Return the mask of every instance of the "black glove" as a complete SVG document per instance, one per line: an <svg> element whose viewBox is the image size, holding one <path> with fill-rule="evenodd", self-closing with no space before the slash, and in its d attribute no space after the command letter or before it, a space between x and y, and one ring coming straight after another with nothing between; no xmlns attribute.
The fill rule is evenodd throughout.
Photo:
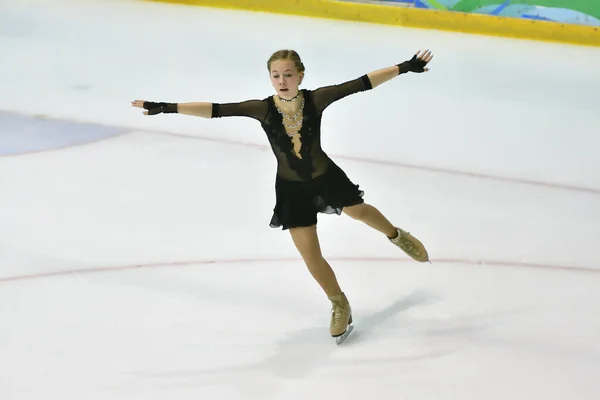
<svg viewBox="0 0 600 400"><path fill-rule="evenodd" d="M176 103L152 102L147 101L142 104L144 109L148 110L148 115L155 115L161 113L177 113L178 111Z"/></svg>
<svg viewBox="0 0 600 400"><path fill-rule="evenodd" d="M427 64L427 62L421 59L418 59L416 54L408 61L396 65L399 67L399 74L410 72L421 73L426 71L424 69Z"/></svg>

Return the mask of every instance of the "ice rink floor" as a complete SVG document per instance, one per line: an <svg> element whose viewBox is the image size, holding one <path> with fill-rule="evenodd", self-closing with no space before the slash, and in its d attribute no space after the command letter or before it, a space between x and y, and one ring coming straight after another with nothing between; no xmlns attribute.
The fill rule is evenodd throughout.
<svg viewBox="0 0 600 400"><path fill-rule="evenodd" d="M0 370L0 400L188 400L410 399L415 400L595 400L600 398L600 184L599 129L600 49L361 24L130 1L3 1L0 16ZM355 331L341 347L328 335L329 303L297 254L288 233L268 226L274 203L275 160L258 122L232 118L208 120L179 115L144 116L130 105L130 100L232 102L272 95L265 61L278 48L296 48L306 65L305 88L342 82L407 59L419 49L431 49L435 55L429 73L402 76L371 91L344 98L326 111L323 121L323 147L365 192L365 200L381 209L393 222L424 241L433 264L415 263L373 230L343 215L319 217L320 242L354 308Z"/></svg>

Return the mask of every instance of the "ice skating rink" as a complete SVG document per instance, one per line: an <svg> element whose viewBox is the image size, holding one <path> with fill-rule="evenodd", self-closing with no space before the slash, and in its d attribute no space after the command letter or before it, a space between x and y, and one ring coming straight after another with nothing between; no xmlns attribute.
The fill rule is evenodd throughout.
<svg viewBox="0 0 600 400"><path fill-rule="evenodd" d="M3 1L0 16L0 359L0 400L199 400L402 399L421 400L594 400L600 398L600 136L600 49L361 24L130 1ZM328 108L323 121L323 147L365 192L365 199L426 243L433 264L416 264L373 230L345 216L323 216L318 220L321 244L353 306L356 330L341 347L328 335L329 303L300 260L287 232L270 228L275 162L258 122L246 119L203 119L177 115L144 116L130 105L130 100L231 102L272 95L265 61L279 48L296 48L306 65L305 88L343 82L370 71L402 62L419 49L431 48L435 56L429 73L402 76L372 91L351 96Z"/></svg>

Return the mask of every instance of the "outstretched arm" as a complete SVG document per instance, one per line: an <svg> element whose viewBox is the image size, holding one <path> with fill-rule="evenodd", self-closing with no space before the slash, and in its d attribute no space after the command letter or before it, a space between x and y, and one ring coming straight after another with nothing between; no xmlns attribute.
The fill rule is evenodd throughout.
<svg viewBox="0 0 600 400"><path fill-rule="evenodd" d="M413 56L411 60L389 67L374 71L367 74L373 88L382 84L401 74L409 72L414 72L419 73L428 71L429 69L425 67L431 60L433 56L429 50L422 53L419 51Z"/></svg>
<svg viewBox="0 0 600 400"><path fill-rule="evenodd" d="M429 50L422 53L419 51L413 56L411 60L392 66L373 71L356 79L340 84L322 87L314 91L314 103L318 110L322 111L332 103L347 96L355 93L372 89L388 81L401 74L409 72L414 72L419 73L428 71L429 69L425 67L433 57Z"/></svg>
<svg viewBox="0 0 600 400"><path fill-rule="evenodd" d="M216 118L232 116L241 116L250 117L262 121L266 116L268 110L268 106L266 102L262 100L252 100L236 103L227 103L223 104L219 103L205 102L172 103L158 102L153 102L141 100L136 100L132 102L132 106L145 109L144 115L155 115L161 113L175 113L207 118Z"/></svg>

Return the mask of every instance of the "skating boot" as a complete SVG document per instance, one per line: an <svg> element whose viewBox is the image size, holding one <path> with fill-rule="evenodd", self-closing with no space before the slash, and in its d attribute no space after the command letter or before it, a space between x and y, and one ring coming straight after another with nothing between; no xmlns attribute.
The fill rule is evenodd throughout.
<svg viewBox="0 0 600 400"><path fill-rule="evenodd" d="M396 228L398 233L397 237L393 238L389 238L390 241L401 249L409 256L415 260L419 262L425 262L429 261L428 253L423 244L417 239L409 233L399 228Z"/></svg>
<svg viewBox="0 0 600 400"><path fill-rule="evenodd" d="M330 333L332 337L338 338L338 344L341 343L350 332L352 327L348 325L352 324L352 311L348 300L344 293L335 296L328 297L332 304L330 327Z"/></svg>

